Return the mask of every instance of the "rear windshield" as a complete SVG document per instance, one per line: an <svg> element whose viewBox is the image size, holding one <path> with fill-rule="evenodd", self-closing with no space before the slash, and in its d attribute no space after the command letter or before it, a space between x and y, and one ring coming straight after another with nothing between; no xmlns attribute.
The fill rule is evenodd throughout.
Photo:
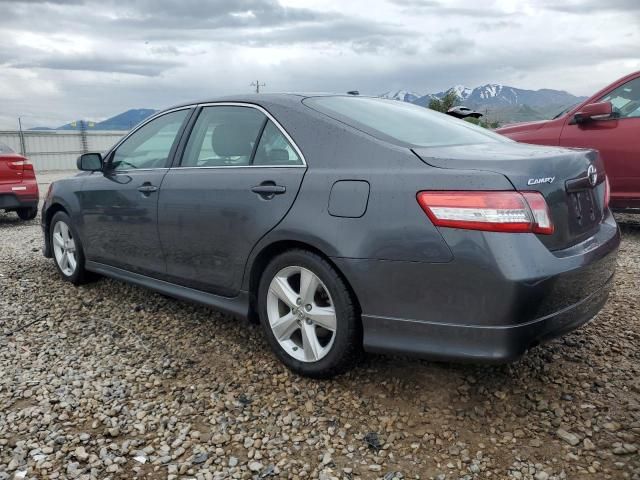
<svg viewBox="0 0 640 480"><path fill-rule="evenodd" d="M0 154L16 153L10 148L10 147L3 143L0 143Z"/></svg>
<svg viewBox="0 0 640 480"><path fill-rule="evenodd" d="M328 96L324 97L309 97L302 102L309 107L380 139L405 146L427 147L501 142L511 142L507 138L462 120L419 106L395 100L350 96Z"/></svg>

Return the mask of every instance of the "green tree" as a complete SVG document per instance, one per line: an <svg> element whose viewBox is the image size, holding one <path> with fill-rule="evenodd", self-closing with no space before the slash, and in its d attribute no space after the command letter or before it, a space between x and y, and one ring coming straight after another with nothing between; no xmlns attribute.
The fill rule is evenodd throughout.
<svg viewBox="0 0 640 480"><path fill-rule="evenodd" d="M449 90L442 98L438 99L432 99L429 104L429 108L436 111L440 112L445 113L451 108L459 104L460 99L454 90Z"/></svg>
<svg viewBox="0 0 640 480"><path fill-rule="evenodd" d="M486 128L491 129L495 129L499 127L500 127L500 122L496 121L489 121L484 118L485 117L480 118L466 117L465 120L476 125Z"/></svg>

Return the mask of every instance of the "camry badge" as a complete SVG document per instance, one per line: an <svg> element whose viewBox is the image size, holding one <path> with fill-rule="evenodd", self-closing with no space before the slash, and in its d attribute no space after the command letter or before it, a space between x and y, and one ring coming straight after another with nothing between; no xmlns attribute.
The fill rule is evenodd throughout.
<svg viewBox="0 0 640 480"><path fill-rule="evenodd" d="M553 183L556 177L544 177L542 178L532 178L527 181L527 185L531 186L532 185L544 184L549 183L549 184Z"/></svg>
<svg viewBox="0 0 640 480"><path fill-rule="evenodd" d="M587 175L591 186L595 186L597 182L598 176L598 174L596 169L594 165L590 165L587 170Z"/></svg>

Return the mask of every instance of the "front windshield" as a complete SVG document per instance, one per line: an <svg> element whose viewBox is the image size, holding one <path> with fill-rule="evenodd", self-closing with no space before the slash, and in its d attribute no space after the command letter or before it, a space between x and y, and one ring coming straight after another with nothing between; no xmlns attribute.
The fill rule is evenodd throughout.
<svg viewBox="0 0 640 480"><path fill-rule="evenodd" d="M552 119L556 119L560 117L568 112L578 105L578 103L574 103L567 107L566 107L553 117L552 118Z"/></svg>
<svg viewBox="0 0 640 480"><path fill-rule="evenodd" d="M419 106L399 101L366 97L346 96L326 96L306 98L303 103L313 109L380 139L404 146L426 147L473 144L503 142L511 142L507 138L462 120Z"/></svg>

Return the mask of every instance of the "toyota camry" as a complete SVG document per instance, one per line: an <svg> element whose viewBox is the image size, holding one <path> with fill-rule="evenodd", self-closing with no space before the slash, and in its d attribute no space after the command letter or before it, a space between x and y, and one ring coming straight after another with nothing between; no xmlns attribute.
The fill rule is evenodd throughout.
<svg viewBox="0 0 640 480"><path fill-rule="evenodd" d="M597 151L520 144L464 121L403 102L352 95L264 94L224 98L172 107L143 122L104 155L92 152L78 158L79 175L52 183L42 210L45 256L53 258L62 278L78 285L97 273L146 287L177 298L202 303L236 316L258 320L275 355L294 372L314 377L328 377L352 367L362 351L407 353L435 359L502 362L516 359L532 347L590 321L604 305L611 287L620 235L608 206L608 181Z"/></svg>

